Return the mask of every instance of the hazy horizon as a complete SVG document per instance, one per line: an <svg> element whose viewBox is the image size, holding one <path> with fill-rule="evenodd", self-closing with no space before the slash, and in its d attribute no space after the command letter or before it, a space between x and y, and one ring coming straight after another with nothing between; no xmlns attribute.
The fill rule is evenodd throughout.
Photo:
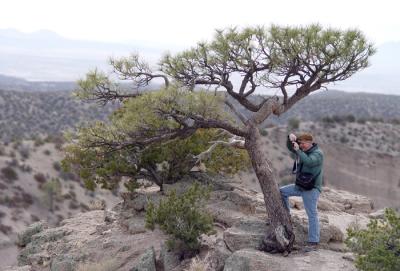
<svg viewBox="0 0 400 271"><path fill-rule="evenodd" d="M166 51L174 53L189 47L165 43L151 43L139 41L132 41L132 43L100 42L68 39L63 37L54 31L46 30L37 31L32 33L24 33L14 29L0 29L0 75L16 77L30 81L38 82L73 82L81 78L90 70L97 68L104 71L110 70L108 63L109 57L127 56L132 52L138 53L151 64L155 66L157 62ZM364 70L357 73L347 80L329 85L328 89L336 89L348 92L357 92L376 93L400 95L400 65L397 61L400 57L400 41L398 42L388 42L378 46L376 55L371 57L371 66ZM196 45L195 41L192 46Z"/></svg>

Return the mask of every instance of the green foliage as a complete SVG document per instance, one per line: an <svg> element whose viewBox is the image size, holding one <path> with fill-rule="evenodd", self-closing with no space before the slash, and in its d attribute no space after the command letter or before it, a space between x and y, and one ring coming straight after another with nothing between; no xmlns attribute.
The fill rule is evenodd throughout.
<svg viewBox="0 0 400 271"><path fill-rule="evenodd" d="M97 122L85 127L81 127L77 134L65 135L70 143L65 147L66 155L62 163L64 170L77 172L89 190L93 190L99 184L101 188L110 189L115 188L124 176L129 179L124 185L130 192L140 186L138 179L145 178L159 185L174 182L189 172L194 165L196 155L208 149L211 141L228 139L228 136L222 134L220 129L198 129L187 136L152 142L152 138L169 133L182 127L177 120L169 116L168 112L179 110L184 115L199 115L216 119L222 119L230 121L228 116L222 109L222 97L203 91L192 93L186 91L170 89L156 92L150 92L133 99L126 100L110 117L110 122ZM248 156L244 150L240 150L218 146L205 163L208 171L232 174L250 164ZM124 142L133 142L125 145ZM147 142L142 144L143 140Z"/></svg>
<svg viewBox="0 0 400 271"><path fill-rule="evenodd" d="M371 271L379 270L386 271L393 271L400 270L400 215L392 209L386 209L385 212L384 219L373 219L364 230L354 227L347 229L348 237L345 241L347 245L357 256L355 263L358 270Z"/></svg>
<svg viewBox="0 0 400 271"><path fill-rule="evenodd" d="M149 203L146 213L146 228L154 229L156 224L160 226L162 230L171 235L172 237L169 244L173 246L177 244L176 241L182 241L186 249L192 250L196 250L200 247L199 238L201 234L209 234L213 232L212 217L201 209L205 202L209 197L209 189L201 186L197 183L196 183L180 196L174 191L172 191L165 200L161 200L157 208L153 203Z"/></svg>

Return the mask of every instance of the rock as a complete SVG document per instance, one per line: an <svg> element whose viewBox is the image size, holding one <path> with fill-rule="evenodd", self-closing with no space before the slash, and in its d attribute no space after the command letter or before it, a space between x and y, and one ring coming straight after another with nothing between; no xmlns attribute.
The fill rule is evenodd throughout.
<svg viewBox="0 0 400 271"><path fill-rule="evenodd" d="M329 225L330 224L334 226L340 231L343 236L342 240L344 240L347 236L347 228L356 225L361 228L365 228L368 223L369 223L369 219L365 215L361 214L351 214L344 212L326 212L328 213L324 213L324 216L328 217L329 221Z"/></svg>
<svg viewBox="0 0 400 271"><path fill-rule="evenodd" d="M374 212L369 214L368 217L374 219L384 219L385 209L382 209L378 210Z"/></svg>
<svg viewBox="0 0 400 271"><path fill-rule="evenodd" d="M353 262L355 261L355 255L353 253L349 252L345 253L342 257L342 258L350 261Z"/></svg>
<svg viewBox="0 0 400 271"><path fill-rule="evenodd" d="M354 194L350 192L341 190L335 190L328 187L324 187L320 199L328 202L334 207L339 210L352 214L361 213L370 213L373 209L374 206L372 201L366 197L360 195Z"/></svg>
<svg viewBox="0 0 400 271"><path fill-rule="evenodd" d="M72 271L76 270L77 263L73 260L72 259L68 260L58 261L56 260L52 261L50 269L50 271Z"/></svg>
<svg viewBox="0 0 400 271"><path fill-rule="evenodd" d="M247 248L260 249L264 237L269 228L267 222L253 217L244 218L223 232L224 240L229 250L234 251ZM304 211L299 211L294 214L292 212L292 220L295 236L295 245L302 246L308 242L308 222L307 217ZM333 225L329 224L328 218L324 215L320 215L320 244L326 244L332 241L343 241L343 234L340 229Z"/></svg>
<svg viewBox="0 0 400 271"><path fill-rule="evenodd" d="M145 211L149 202L152 202L157 205L159 202L162 196L161 194L157 192L153 193L144 193L138 192L136 193L121 193L122 199L123 197L123 202L120 207L121 207L121 210L128 211L132 213L132 209L136 212L140 212Z"/></svg>
<svg viewBox="0 0 400 271"><path fill-rule="evenodd" d="M153 247L151 247L151 248L145 251L139 258L135 267L129 270L132 271L156 271L155 258L155 252Z"/></svg>
<svg viewBox="0 0 400 271"><path fill-rule="evenodd" d="M296 214L292 214L292 220L295 236L295 244L302 246L307 243L308 239L308 222L307 215L303 212L297 212ZM343 234L340 229L333 225L329 223L328 217L322 214L319 214L320 218L320 243L327 243L331 241L343 241Z"/></svg>
<svg viewBox="0 0 400 271"><path fill-rule="evenodd" d="M32 236L40 232L44 229L47 228L47 224L45 222L41 221L40 221L30 225L27 229L17 235L17 239L16 244L21 247L25 247L30 241L31 243Z"/></svg>
<svg viewBox="0 0 400 271"><path fill-rule="evenodd" d="M118 215L117 212L110 210L104 210L104 221L108 223L114 223L117 219Z"/></svg>
<svg viewBox="0 0 400 271"><path fill-rule="evenodd" d="M213 191L210 198L209 202L206 207L207 211L212 215L215 221L229 227L238 222L245 216L255 216L261 218L261 217L265 218L266 215L265 208L262 197L260 199L258 194L251 193L251 192L244 191L237 189L232 190L234 191ZM262 210L258 214L258 210Z"/></svg>
<svg viewBox="0 0 400 271"><path fill-rule="evenodd" d="M267 222L254 218L249 218L247 219L243 219L236 223L230 228L224 231L223 236L225 242L229 250L234 252L241 249L246 248L260 249L262 242L264 236L268 229Z"/></svg>
<svg viewBox="0 0 400 271"><path fill-rule="evenodd" d="M224 271L257 271L261 270L276 271L280 271L288 269L284 269L285 262L284 264L283 260L287 259L280 256L274 256L260 251L249 249L245 249L234 252L228 259L225 264ZM291 270L299 270L299 269L293 267Z"/></svg>
<svg viewBox="0 0 400 271"><path fill-rule="evenodd" d="M173 250L168 249L166 244L164 242L161 246L160 254L160 258L163 268L165 271L174 269L176 267L180 264L180 257L179 253Z"/></svg>
<svg viewBox="0 0 400 271"><path fill-rule="evenodd" d="M135 234L147 232L146 231L144 218L140 218L140 217L138 218L131 218L131 219L127 221L128 232L131 234Z"/></svg>
<svg viewBox="0 0 400 271"><path fill-rule="evenodd" d="M288 271L297 270L318 271L322 270L337 271L356 271L356 270L352 263L342 259L342 254L340 253L321 249L316 251L310 252L306 254L295 254L293 253L286 257L278 254L271 255L260 251L249 249L245 249L234 252L226 261L224 271L258 271L262 270L275 271Z"/></svg>
<svg viewBox="0 0 400 271"><path fill-rule="evenodd" d="M2 271L33 271L32 267L28 265L24 265L26 266L10 267L5 267L7 268Z"/></svg>
<svg viewBox="0 0 400 271"><path fill-rule="evenodd" d="M214 247L209 251L205 259L205 261L208 265L207 267L209 271L222 271L224 267L226 259L233 253L227 248L227 247L225 243L222 239L218 239Z"/></svg>

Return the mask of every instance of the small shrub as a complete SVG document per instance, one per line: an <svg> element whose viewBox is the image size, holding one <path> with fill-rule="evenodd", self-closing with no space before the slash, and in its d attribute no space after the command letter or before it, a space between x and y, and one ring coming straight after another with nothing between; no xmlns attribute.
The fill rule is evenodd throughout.
<svg viewBox="0 0 400 271"><path fill-rule="evenodd" d="M359 270L368 271L378 270L387 271L391 271L400 270L400 215L392 209L386 209L385 214L383 219L374 219L367 225L367 229L360 229L357 227L349 227L347 230L348 236L345 242L346 244L356 255L355 265Z"/></svg>
<svg viewBox="0 0 400 271"><path fill-rule="evenodd" d="M170 248L176 247L176 241L181 241L185 248L190 251L197 251L200 245L199 238L201 234L209 234L213 231L212 218L211 216L203 211L201 207L204 206L204 201L209 198L209 189L201 187L197 182L184 193L178 196L174 190L169 194L166 200L161 200L158 207L155 207L151 201L146 212L146 227L154 230L155 224L160 225L161 229L172 236L168 243Z"/></svg>
<svg viewBox="0 0 400 271"><path fill-rule="evenodd" d="M349 142L349 139L344 135L340 137L340 142L344 144Z"/></svg>
<svg viewBox="0 0 400 271"><path fill-rule="evenodd" d="M46 183L47 179L46 176L42 173L38 173L34 175L34 179L40 184L42 184Z"/></svg>
<svg viewBox="0 0 400 271"><path fill-rule="evenodd" d="M288 130L290 131L299 129L300 124L300 120L296 118L292 118L288 120Z"/></svg>
<svg viewBox="0 0 400 271"><path fill-rule="evenodd" d="M42 152L46 155L50 155L51 153L51 151L47 149Z"/></svg>
<svg viewBox="0 0 400 271"><path fill-rule="evenodd" d="M53 163L53 167L56 171L60 172L61 171L61 167L60 162L56 161L54 162Z"/></svg>
<svg viewBox="0 0 400 271"><path fill-rule="evenodd" d="M44 140L42 138L38 137L39 138L35 138L34 142L34 146L37 147L41 146L45 144Z"/></svg>
<svg viewBox="0 0 400 271"><path fill-rule="evenodd" d="M4 178L10 182L12 182L19 179L17 173L12 167L8 166L1 169L1 173Z"/></svg>
<svg viewBox="0 0 400 271"><path fill-rule="evenodd" d="M80 206L78 203L72 200L71 200L68 206L70 208L68 209L74 210L78 209Z"/></svg>
<svg viewBox="0 0 400 271"><path fill-rule="evenodd" d="M26 164L23 164L19 166L19 167L21 171L30 173L32 171L32 167L31 166Z"/></svg>
<svg viewBox="0 0 400 271"><path fill-rule="evenodd" d="M268 131L265 129L261 129L260 132L261 135L265 137L266 136L268 136Z"/></svg>
<svg viewBox="0 0 400 271"><path fill-rule="evenodd" d="M18 150L20 154L23 159L28 159L30 155L30 150L29 146L25 145L21 145L18 149Z"/></svg>

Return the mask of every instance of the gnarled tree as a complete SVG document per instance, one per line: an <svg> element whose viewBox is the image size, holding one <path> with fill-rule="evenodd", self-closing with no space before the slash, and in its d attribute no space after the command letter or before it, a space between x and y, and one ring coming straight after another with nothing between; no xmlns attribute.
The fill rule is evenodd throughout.
<svg viewBox="0 0 400 271"><path fill-rule="evenodd" d="M346 30L325 29L316 24L305 27L281 27L273 25L267 28L259 27L240 29L236 28L218 31L211 42L199 43L196 47L174 55L168 54L164 56L157 71L151 69L135 55L129 58L124 58L111 61L115 72L121 80L130 80L138 87L146 86L154 78L162 78L165 82L166 91L176 93L171 96L165 96L159 106L152 107L153 113L164 120L173 121L168 125L155 126L137 125L128 138L102 143L112 144L116 148L130 146L141 147L150 145L155 142L161 142L179 138L186 138L200 129L216 128L224 130L234 138L227 145L245 148L248 154L264 195L265 206L271 223L271 231L267 233L264 242L268 249L275 249L282 252L291 250L295 238L289 215L283 205L268 153L262 151L259 129L260 124L272 115L280 115L286 112L296 103L311 93L331 83L344 80L368 66L368 59L374 52L373 47L358 30ZM129 93L122 92L107 77L95 72L90 74L80 84L82 97L105 102L115 99L122 100L144 95L143 92ZM229 121L218 112L215 106L223 95L218 90L222 90L225 95L233 98L239 105L250 113L243 115L237 106L225 99L224 103L236 116L236 122ZM267 96L260 100L250 99L259 88L272 90L276 94ZM199 95L215 96L199 107L189 103ZM199 94L196 90L200 86L214 90ZM143 104L146 108L151 105Z"/></svg>

